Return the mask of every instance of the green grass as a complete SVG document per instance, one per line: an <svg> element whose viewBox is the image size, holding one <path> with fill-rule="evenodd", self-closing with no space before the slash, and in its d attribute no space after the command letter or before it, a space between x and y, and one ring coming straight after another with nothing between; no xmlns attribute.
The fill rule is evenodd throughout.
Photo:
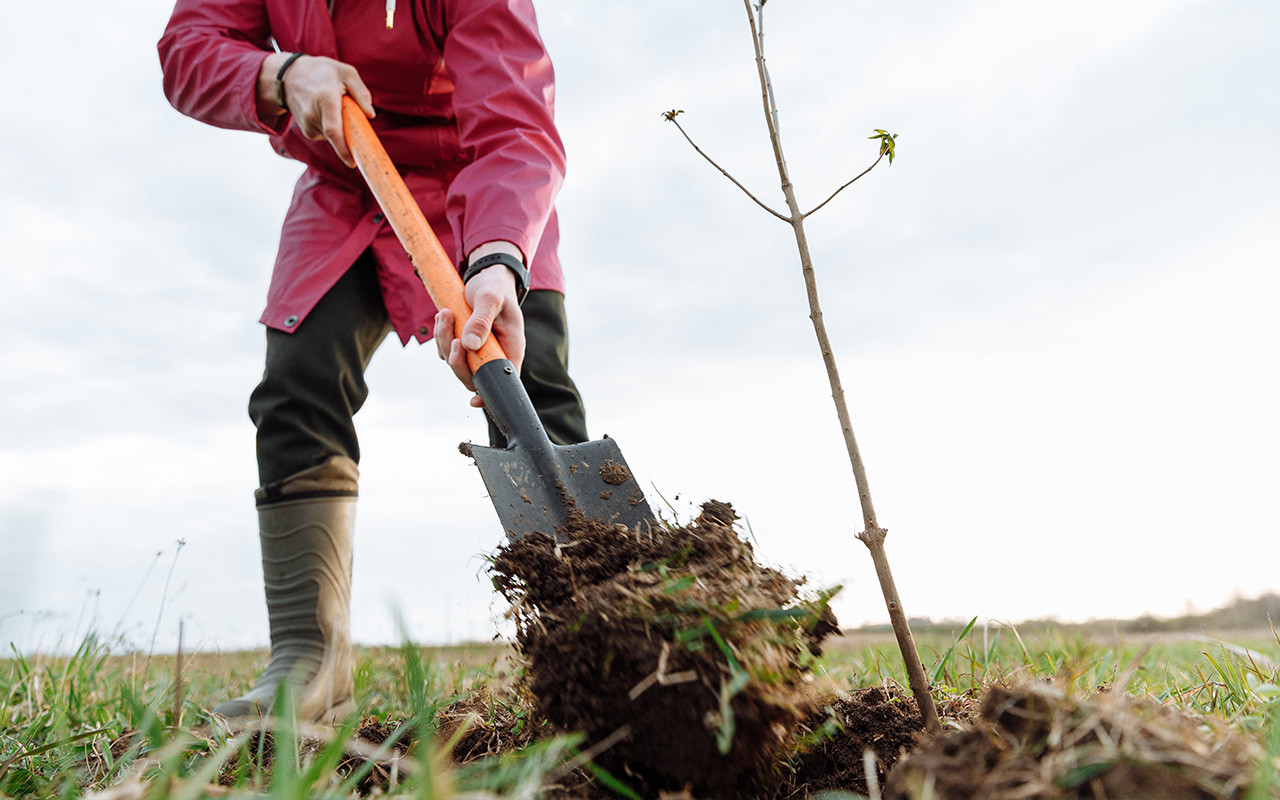
<svg viewBox="0 0 1280 800"><path fill-rule="evenodd" d="M1078 633L1062 634L1053 631L1025 640L1012 629L988 630L977 627L947 635L922 636L917 640L924 661L934 678L934 690L941 698L970 696L988 684L1044 679L1064 680L1068 687L1085 694L1122 683L1125 692L1150 696L1200 715L1219 717L1247 732L1261 736L1280 696L1280 642L1271 632L1219 637L1213 642L1182 635L1085 636ZM871 685L888 681L906 686L906 677L892 636L854 635L830 647L821 669L839 688Z"/></svg>
<svg viewBox="0 0 1280 800"><path fill-rule="evenodd" d="M227 696L242 691L265 664L265 654L186 654L179 682L174 656L114 655L92 635L69 657L15 654L0 660L0 797L76 798L115 786L119 798L201 798L221 773L235 795L279 798L349 797L373 764L335 772L355 718L329 742L298 750L298 732L282 726L269 737L230 736L209 727L205 709ZM1023 639L1013 629L975 627L918 638L939 701L971 702L987 684L1054 678L1083 693L1120 685L1131 694L1147 695L1239 730L1263 742L1270 756L1258 763L1258 776L1276 787L1276 759L1280 757L1280 641L1270 632L1211 643L1175 636L1104 636L1050 631ZM447 762L448 743L433 741L436 710L492 677L494 660L506 651L500 644L465 647L362 649L356 661L356 688L362 716L406 724L423 741L398 766L390 797L442 798L468 792L495 797L531 797L547 781L575 765L576 742L567 736L459 768ZM906 681L895 645L890 636L857 634L835 641L819 664L819 685L841 690ZM1258 798L1267 796L1266 783L1254 782Z"/></svg>

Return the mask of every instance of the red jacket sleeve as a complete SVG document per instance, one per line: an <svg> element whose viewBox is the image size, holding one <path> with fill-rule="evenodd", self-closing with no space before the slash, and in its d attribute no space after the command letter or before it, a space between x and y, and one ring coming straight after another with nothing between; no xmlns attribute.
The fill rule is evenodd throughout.
<svg viewBox="0 0 1280 800"><path fill-rule="evenodd" d="M270 28L264 3L260 0L179 0L158 46L165 94L172 105L183 114L221 128L279 133L288 117L273 121L278 128L259 120L256 109L256 84L262 62L269 53Z"/></svg>
<svg viewBox="0 0 1280 800"><path fill-rule="evenodd" d="M485 241L505 238L523 249L527 263L532 263L565 175L565 152L554 122L554 73L538 30L531 0L443 0L445 25L443 57L454 84L452 100L460 143L471 162L459 172L449 188L446 209L449 222L457 234L464 254Z"/></svg>

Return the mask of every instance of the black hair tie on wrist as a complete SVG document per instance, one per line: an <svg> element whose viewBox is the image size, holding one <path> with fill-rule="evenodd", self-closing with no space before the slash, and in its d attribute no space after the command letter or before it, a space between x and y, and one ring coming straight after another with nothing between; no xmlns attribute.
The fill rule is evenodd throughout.
<svg viewBox="0 0 1280 800"><path fill-rule="evenodd" d="M485 256L470 263L463 274L462 279L464 284L484 269L497 264L501 264L507 267L514 273L516 280L516 289L518 301L522 302L528 290L530 280L529 271L521 260L517 257L505 252L499 252Z"/></svg>
<svg viewBox="0 0 1280 800"><path fill-rule="evenodd" d="M278 71L275 81L276 99L279 106L283 109L288 110L285 91L284 78L286 72L298 58L302 57L306 53L296 52L290 55L282 65Z"/></svg>

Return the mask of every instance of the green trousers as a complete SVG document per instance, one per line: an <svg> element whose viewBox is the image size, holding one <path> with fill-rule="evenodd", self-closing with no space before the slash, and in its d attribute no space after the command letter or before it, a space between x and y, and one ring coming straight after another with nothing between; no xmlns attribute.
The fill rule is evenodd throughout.
<svg viewBox="0 0 1280 800"><path fill-rule="evenodd" d="M292 334L267 328L264 377L250 397L249 414L257 429L256 444L260 486L268 488L295 474L328 461L332 456L345 456L358 463L360 451L353 418L369 394L363 375L376 349L392 330L377 282L372 256L366 252L321 300ZM527 344L520 377L551 440L561 445L587 441L584 406L567 369L568 347L563 295L556 291L530 290L522 306ZM492 446L505 447L505 439L489 419L489 439ZM442 362L423 366L439 371L442 387L453 376Z"/></svg>

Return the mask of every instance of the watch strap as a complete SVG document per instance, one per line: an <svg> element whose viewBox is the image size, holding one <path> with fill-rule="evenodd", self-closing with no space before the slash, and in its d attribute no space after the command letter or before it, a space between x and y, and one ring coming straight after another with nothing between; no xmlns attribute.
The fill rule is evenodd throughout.
<svg viewBox="0 0 1280 800"><path fill-rule="evenodd" d="M277 73L275 80L276 101L279 106L286 111L288 110L284 81L285 74L297 59L306 54L302 52L294 52L285 60Z"/></svg>
<svg viewBox="0 0 1280 800"><path fill-rule="evenodd" d="M517 299L522 302L529 288L530 274L522 260L515 256L505 252L499 252L490 254L470 262L463 274L462 279L464 284L480 272L487 268L501 263L512 271L516 279L516 285Z"/></svg>

